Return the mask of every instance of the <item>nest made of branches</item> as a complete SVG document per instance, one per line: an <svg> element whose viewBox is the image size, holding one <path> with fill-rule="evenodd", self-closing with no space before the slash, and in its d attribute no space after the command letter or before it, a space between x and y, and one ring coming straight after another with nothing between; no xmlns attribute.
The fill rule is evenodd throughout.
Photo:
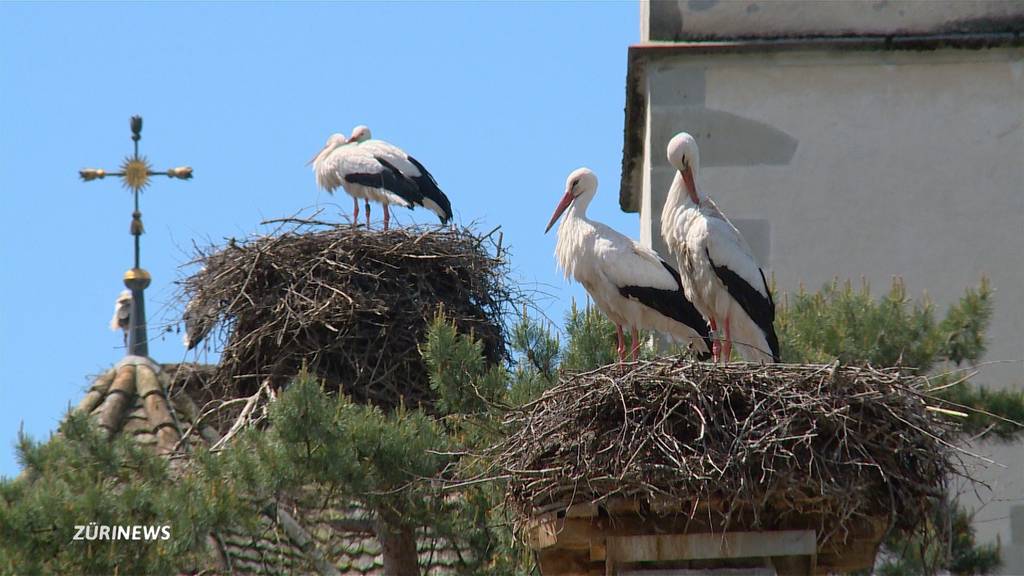
<svg viewBox="0 0 1024 576"><path fill-rule="evenodd" d="M419 348L434 317L441 312L461 330L481 340L486 358L494 363L505 355L503 316L511 300L505 255L498 232L481 235L468 228L401 228L384 231L290 219L289 228L242 242L231 240L226 246L201 249L194 262L202 268L182 282L187 333L194 341L213 330L222 344L220 362L208 385L215 389L234 389L236 397L253 394L265 381L278 388L305 367L332 389L341 390L355 400L391 409L400 403L429 406L433 399L427 370Z"/></svg>
<svg viewBox="0 0 1024 576"><path fill-rule="evenodd" d="M891 518L896 529L911 530L923 523L949 474L959 471L956 450L945 440L953 431L926 408L923 379L895 369L827 365L716 365L662 359L568 376L538 399L507 418L511 433L494 449L495 463L509 481L507 498L521 523L542 512L578 503L600 503L616 497L659 503L677 511L713 510L719 526L734 528L784 529L790 516L814 517L834 535L855 519Z"/></svg>

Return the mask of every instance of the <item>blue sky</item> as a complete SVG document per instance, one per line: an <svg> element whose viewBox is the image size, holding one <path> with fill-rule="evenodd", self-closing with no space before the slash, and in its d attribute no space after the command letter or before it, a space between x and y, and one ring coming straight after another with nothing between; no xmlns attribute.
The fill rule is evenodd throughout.
<svg viewBox="0 0 1024 576"><path fill-rule="evenodd" d="M405 148L427 165L451 199L458 220L488 229L500 224L513 248L516 277L552 296L539 304L559 322L572 297L583 298L582 288L564 283L553 262L554 234L541 234L572 170L585 164L597 172L602 185L589 213L636 237L638 218L618 211L617 198L621 154L627 46L637 41L639 8L636 2L602 3L176 4L66 4L0 3L0 211L4 216L4 239L0 246L6 281L0 284L0 476L18 473L13 446L19 426L37 439L49 436L69 406L78 403L92 375L105 370L123 355L120 337L106 328L124 271L131 266L130 195L115 180L81 183L76 172L83 167L115 168L131 150L128 117L139 113L145 120L141 150L158 169L187 164L196 170L192 182L156 180L143 196L143 265L155 278L146 298L151 325L180 317L173 281L183 276L193 246L260 232L259 222L320 205L332 219L351 209L350 199L319 193L306 163L329 135L365 122L377 136ZM185 359L178 334L170 334L151 343L150 355L164 363ZM431 214L401 212L400 222L434 221Z"/></svg>

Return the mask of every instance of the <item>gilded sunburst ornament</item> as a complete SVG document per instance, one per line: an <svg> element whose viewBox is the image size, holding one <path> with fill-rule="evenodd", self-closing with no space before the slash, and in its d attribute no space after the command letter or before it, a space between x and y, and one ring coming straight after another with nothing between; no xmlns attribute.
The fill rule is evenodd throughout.
<svg viewBox="0 0 1024 576"><path fill-rule="evenodd" d="M146 157L127 157L121 165L121 169L123 173L123 185L131 190L142 191L149 183L151 168Z"/></svg>

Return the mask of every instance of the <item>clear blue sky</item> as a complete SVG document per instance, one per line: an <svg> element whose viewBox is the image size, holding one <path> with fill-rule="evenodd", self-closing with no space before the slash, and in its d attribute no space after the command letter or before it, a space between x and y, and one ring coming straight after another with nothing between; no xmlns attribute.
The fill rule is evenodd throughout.
<svg viewBox="0 0 1024 576"><path fill-rule="evenodd" d="M46 438L89 385L89 375L103 371L123 356L120 337L106 328L124 271L131 266L130 195L114 180L81 183L76 172L83 167L115 168L131 149L128 119L133 113L144 116L142 151L158 169L185 164L195 167L194 181L156 180L143 196L143 265L155 278L146 295L151 325L180 317L173 281L182 276L193 242L204 244L260 231L257 223L320 204L333 219L352 207L349 199L319 193L306 163L329 135L365 122L377 136L405 148L427 165L451 199L460 222L479 221L482 229L502 224L518 277L553 296L540 304L559 323L572 297L583 298L582 288L564 283L553 262L554 234L542 234L570 171L585 164L596 171L602 184L590 214L636 237L638 218L618 211L617 198L621 154L627 47L638 39L639 6L634 2L612 3L169 4L64 4L0 3L0 212L3 216L2 258L5 282L0 283L0 476L18 472L13 446L20 424L33 437ZM149 353L160 362L185 359L178 334L153 341ZM434 221L430 214L418 214L418 221Z"/></svg>

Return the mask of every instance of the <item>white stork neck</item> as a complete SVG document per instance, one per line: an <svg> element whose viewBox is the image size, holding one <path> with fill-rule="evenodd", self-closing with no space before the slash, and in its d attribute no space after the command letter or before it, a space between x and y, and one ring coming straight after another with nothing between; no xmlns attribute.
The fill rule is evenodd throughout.
<svg viewBox="0 0 1024 576"><path fill-rule="evenodd" d="M588 207L595 195L595 191L586 191L577 196L568 210L567 217L576 217L586 219L586 212Z"/></svg>
<svg viewBox="0 0 1024 576"><path fill-rule="evenodd" d="M676 172L666 200L666 206L674 206L690 207L695 205L688 193L686 184L681 172L677 170Z"/></svg>
<svg viewBox="0 0 1024 576"><path fill-rule="evenodd" d="M580 204L573 203L566 212L558 228L558 238L555 250L556 261L567 279L573 277L579 280L577 276L580 259L587 251L585 244L589 232L595 228L586 216L586 209L590 199Z"/></svg>

